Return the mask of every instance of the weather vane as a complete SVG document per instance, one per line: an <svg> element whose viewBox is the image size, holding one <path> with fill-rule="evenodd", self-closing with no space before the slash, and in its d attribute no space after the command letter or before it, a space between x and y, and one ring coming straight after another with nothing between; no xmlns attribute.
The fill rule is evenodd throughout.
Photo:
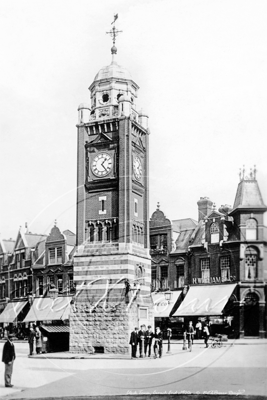
<svg viewBox="0 0 267 400"><path fill-rule="evenodd" d="M115 22L118 18L118 14L115 14L114 17L114 19L112 23L110 24L114 24L112 29L108 32L106 32L106 33L111 35L113 42L114 47L115 45L116 37L118 34L119 33L123 32L118 30L115 27Z"/></svg>

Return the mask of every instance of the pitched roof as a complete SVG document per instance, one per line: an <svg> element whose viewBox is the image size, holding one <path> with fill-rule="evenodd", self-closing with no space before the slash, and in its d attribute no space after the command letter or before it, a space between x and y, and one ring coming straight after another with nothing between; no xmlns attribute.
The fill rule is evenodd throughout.
<svg viewBox="0 0 267 400"><path fill-rule="evenodd" d="M179 235L175 243L176 247L176 249L171 253L181 252L185 252L188 250L188 246L192 235L193 234L195 229L190 229L186 230L182 230Z"/></svg>
<svg viewBox="0 0 267 400"><path fill-rule="evenodd" d="M3 252L4 253L12 253L14 249L15 241L11 239L8 240L5 239L1 240L1 244L0 242Z"/></svg>
<svg viewBox="0 0 267 400"><path fill-rule="evenodd" d="M256 179L252 178L245 177L239 182L234 203L233 210L230 214L234 212L237 209L247 209L249 208L254 209L258 209L267 210L267 208L263 201L263 200L258 183Z"/></svg>
<svg viewBox="0 0 267 400"><path fill-rule="evenodd" d="M179 232L183 230L194 229L197 225L198 224L197 221L191 218L184 218L186 219L173 220L172 222L173 230Z"/></svg>
<svg viewBox="0 0 267 400"><path fill-rule="evenodd" d="M67 245L71 246L75 246L76 242L76 236L72 231L68 230L64 230L63 233L65 235L67 243Z"/></svg>
<svg viewBox="0 0 267 400"><path fill-rule="evenodd" d="M25 233L24 235L27 241L28 247L31 248L35 247L39 242L44 241L47 237L47 235L34 234L30 233Z"/></svg>

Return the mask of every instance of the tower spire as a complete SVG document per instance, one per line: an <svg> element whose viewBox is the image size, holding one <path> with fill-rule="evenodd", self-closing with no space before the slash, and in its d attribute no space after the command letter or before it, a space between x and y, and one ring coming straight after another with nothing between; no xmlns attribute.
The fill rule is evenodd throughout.
<svg viewBox="0 0 267 400"><path fill-rule="evenodd" d="M118 34L122 32L122 31L117 30L115 26L115 22L118 18L118 14L115 14L114 17L114 21L110 24L114 24L111 30L107 32L106 33L106 34L110 34L111 38L112 36L113 45L111 49L112 58L112 62L114 62L115 56L116 53L117 55L117 49L115 45L116 41L116 36L117 38Z"/></svg>

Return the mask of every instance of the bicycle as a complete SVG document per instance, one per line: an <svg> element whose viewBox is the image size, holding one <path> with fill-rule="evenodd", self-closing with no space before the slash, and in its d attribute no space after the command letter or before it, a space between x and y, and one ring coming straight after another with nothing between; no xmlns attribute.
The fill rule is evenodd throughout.
<svg viewBox="0 0 267 400"><path fill-rule="evenodd" d="M217 348L215 347L221 348L223 344L222 343L222 337L223 336L219 335L215 337L210 337L211 343L212 341L211 346L211 348Z"/></svg>

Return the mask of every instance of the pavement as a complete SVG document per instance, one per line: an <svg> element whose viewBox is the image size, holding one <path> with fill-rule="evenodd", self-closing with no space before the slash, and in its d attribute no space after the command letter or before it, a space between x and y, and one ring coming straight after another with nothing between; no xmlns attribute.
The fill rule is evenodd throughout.
<svg viewBox="0 0 267 400"><path fill-rule="evenodd" d="M239 397L239 399L267 399L267 393L266 375L267 369L267 339L238 339L240 340L224 342L223 348L205 348L203 341L194 341L192 352L182 350L182 341L172 341L171 346L171 354L166 354L167 344L163 345L163 355L162 359L144 358L131 360L130 357L120 358L103 354L91 355L72 354L67 352L44 354L28 358L28 343L15 342L17 357L14 364L14 370L12 380L14 388L6 388L0 380L0 397L7 400L12 399L89 399L93 398L104 399L127 399L132 396L139 399L158 398L171 398L179 396L179 400L189 397L205 399L216 394L217 398ZM2 377L5 365L1 363L2 367ZM0 353L3 348L0 343Z"/></svg>

